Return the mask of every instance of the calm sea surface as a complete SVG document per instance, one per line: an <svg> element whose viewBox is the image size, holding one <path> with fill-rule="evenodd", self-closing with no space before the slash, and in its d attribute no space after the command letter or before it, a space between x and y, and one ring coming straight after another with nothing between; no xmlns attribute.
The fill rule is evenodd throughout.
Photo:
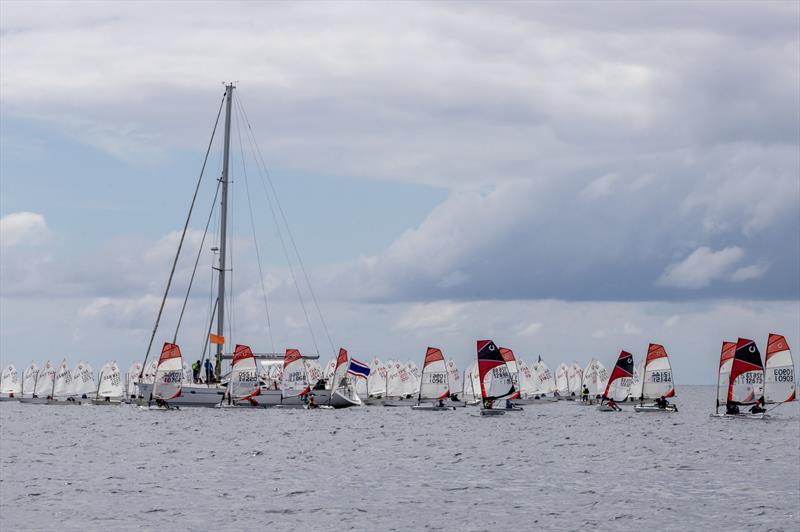
<svg viewBox="0 0 800 532"><path fill-rule="evenodd" d="M797 403L780 406L769 421L710 419L714 387L679 387L679 413L671 415L603 412L568 402L524 407L526 411L495 418L478 417L476 407L440 413L373 407L334 411L308 411L187 409L165 412L129 407L58 407L0 402L0 527L3 531L26 530L486 530L800 530L800 410Z"/></svg>

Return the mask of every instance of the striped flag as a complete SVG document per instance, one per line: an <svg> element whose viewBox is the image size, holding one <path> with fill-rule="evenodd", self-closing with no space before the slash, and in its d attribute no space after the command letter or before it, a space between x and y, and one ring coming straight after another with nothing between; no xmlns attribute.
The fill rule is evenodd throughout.
<svg viewBox="0 0 800 532"><path fill-rule="evenodd" d="M348 374L350 374L355 376L367 378L371 371L370 367L367 364L360 362L353 358L351 358L348 370Z"/></svg>

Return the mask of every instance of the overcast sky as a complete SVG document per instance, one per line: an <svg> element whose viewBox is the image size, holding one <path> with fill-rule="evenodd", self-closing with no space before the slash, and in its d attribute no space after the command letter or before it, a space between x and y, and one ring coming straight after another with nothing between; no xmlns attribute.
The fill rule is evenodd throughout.
<svg viewBox="0 0 800 532"><path fill-rule="evenodd" d="M621 348L645 356L648 342L664 343L673 360L677 383L713 383L721 341L750 336L764 349L768 332L782 333L796 349L800 333L800 13L797 2L571 3L147 3L40 3L0 2L0 268L0 358L3 364L85 359L97 366L114 357L124 366L143 356L226 80L233 81L269 169L335 346L344 345L357 358L423 359L427 345L439 346L463 366L475 356L475 339L491 338L529 360L541 355L549 364L597 357L610 367ZM263 351L293 347L331 357L331 346L306 287L300 286L315 335L310 333L290 274L301 270L287 261L246 139L247 125L238 113L234 121L233 215L234 274L233 341ZM157 344L170 339L211 202L219 166L219 143L215 143L187 246ZM210 254L206 249L179 340L188 358L201 351L209 312ZM271 325L268 331L254 244L261 252ZM246 187L250 188L256 239L252 237Z"/></svg>

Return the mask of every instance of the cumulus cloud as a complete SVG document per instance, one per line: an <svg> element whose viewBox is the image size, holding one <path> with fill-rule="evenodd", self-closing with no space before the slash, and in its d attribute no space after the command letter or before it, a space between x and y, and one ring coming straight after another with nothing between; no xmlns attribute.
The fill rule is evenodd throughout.
<svg viewBox="0 0 800 532"><path fill-rule="evenodd" d="M47 235L48 231L47 225L44 216L40 214L31 212L19 212L8 214L0 218L0 244L4 247L9 247L23 245L34 245L42 242Z"/></svg>
<svg viewBox="0 0 800 532"><path fill-rule="evenodd" d="M729 247L715 252L707 247L700 247L682 261L668 266L664 273L658 280L659 285L688 289L697 289L706 287L714 281L726 276L731 270L745 255L744 250L738 247Z"/></svg>

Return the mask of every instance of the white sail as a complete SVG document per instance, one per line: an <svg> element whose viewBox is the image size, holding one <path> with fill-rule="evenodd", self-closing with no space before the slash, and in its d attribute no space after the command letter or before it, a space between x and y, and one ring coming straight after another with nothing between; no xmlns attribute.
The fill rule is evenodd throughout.
<svg viewBox="0 0 800 532"><path fill-rule="evenodd" d="M420 384L418 395L419 400L430 399L445 399L449 394L449 375L446 362L441 351L436 348L429 347L426 354L421 375Z"/></svg>
<svg viewBox="0 0 800 532"><path fill-rule="evenodd" d="M768 345L766 354L764 395L767 403L781 403L796 400L796 385L793 359L787 342L784 336L771 333L768 338Z"/></svg>
<svg viewBox="0 0 800 532"><path fill-rule="evenodd" d="M649 344L648 353L644 366L642 378L642 389L641 396L645 399L658 399L661 397L673 397L675 394L671 367L668 356L664 347L658 344Z"/></svg>
<svg viewBox="0 0 800 532"><path fill-rule="evenodd" d="M103 400L121 400L124 395L124 389L121 371L116 362L113 361L104 365L101 369L99 379L99 383L96 394L96 399Z"/></svg>
<svg viewBox="0 0 800 532"><path fill-rule="evenodd" d="M34 395L41 398L52 397L53 392L53 388L55 381L56 369L49 360L48 360L40 371L36 383L34 390Z"/></svg>
<svg viewBox="0 0 800 532"><path fill-rule="evenodd" d="M465 370L464 379L463 397L465 401L471 403L480 400L481 397L480 384L478 372L478 363L476 361Z"/></svg>
<svg viewBox="0 0 800 532"><path fill-rule="evenodd" d="M284 399L291 398L307 393L310 388L304 359L297 349L287 349L285 356L281 383L281 387Z"/></svg>
<svg viewBox="0 0 800 532"><path fill-rule="evenodd" d="M309 384L312 388L323 378L323 371L320 365L316 361L312 360L306 360L306 367Z"/></svg>
<svg viewBox="0 0 800 532"><path fill-rule="evenodd" d="M463 387L462 383L461 374L454 360L452 358L447 360L448 382L449 389L451 394L456 395L460 393Z"/></svg>
<svg viewBox="0 0 800 532"><path fill-rule="evenodd" d="M327 382L329 387L332 385L333 375L336 365L336 360L334 359L329 361L325 368L323 372L324 377Z"/></svg>
<svg viewBox="0 0 800 532"><path fill-rule="evenodd" d="M16 397L21 395L22 384L21 379L14 365L12 364L5 368L2 373L2 377L0 377L0 394L9 397Z"/></svg>
<svg viewBox="0 0 800 532"><path fill-rule="evenodd" d="M599 360L595 362L595 367L597 374L597 380L598 394L602 394L605 389L609 379L609 372Z"/></svg>
<svg viewBox="0 0 800 532"><path fill-rule="evenodd" d="M39 374L39 367L32 361L31 364L23 371L22 386L22 397L29 398L33 396Z"/></svg>
<svg viewBox="0 0 800 532"><path fill-rule="evenodd" d="M380 360L377 357L372 359L370 375L367 380L368 393L369 397L386 397L387 373L386 368Z"/></svg>
<svg viewBox="0 0 800 532"><path fill-rule="evenodd" d="M158 366L158 360L153 360L146 370L141 381L146 384L150 384L154 383L155 378Z"/></svg>
<svg viewBox="0 0 800 532"><path fill-rule="evenodd" d="M97 386L95 382L93 367L85 362L80 362L73 374L73 393L76 397L85 398L91 398L96 392Z"/></svg>
<svg viewBox="0 0 800 532"><path fill-rule="evenodd" d="M260 394L260 389L258 371L256 360L249 346L241 345L236 344L235 348L231 368L228 390L229 399L234 402L247 400Z"/></svg>
<svg viewBox="0 0 800 532"><path fill-rule="evenodd" d="M634 374L630 392L630 397L634 400L638 400L641 398L643 390L643 382L642 378L643 374L644 362L643 360L639 365L634 367Z"/></svg>
<svg viewBox="0 0 800 532"><path fill-rule="evenodd" d="M388 375L387 388L387 397L403 397L405 394L405 384L409 377L404 367L398 362L391 360L387 366Z"/></svg>
<svg viewBox="0 0 800 532"><path fill-rule="evenodd" d="M183 371L182 380L182 384L193 384L193 372L191 367L187 361L183 359L182 366L182 373Z"/></svg>
<svg viewBox="0 0 800 532"><path fill-rule="evenodd" d="M55 383L53 389L53 398L59 400L64 400L74 395L72 374L67 363L66 359L64 359L58 369L55 378Z"/></svg>
<svg viewBox="0 0 800 532"><path fill-rule="evenodd" d="M569 369L563 361L557 368L555 378L556 388L558 392L561 396L565 396L569 395L570 390L568 376Z"/></svg>
<svg viewBox="0 0 800 532"><path fill-rule="evenodd" d="M568 382L570 395L579 396L581 395L583 387L583 370L576 361L569 367L568 376Z"/></svg>
<svg viewBox="0 0 800 532"><path fill-rule="evenodd" d="M153 399L167 401L180 397L181 393L183 377L183 369L182 356L178 344L165 343L162 349L161 355L158 361L154 379L153 391L152 392Z"/></svg>
<svg viewBox="0 0 800 532"><path fill-rule="evenodd" d="M142 366L140 362L135 362L128 370L126 376L126 383L125 387L127 398L134 398L139 396L138 385L139 376L142 371Z"/></svg>
<svg viewBox="0 0 800 532"><path fill-rule="evenodd" d="M550 370L543 361L539 360L534 366L534 373L538 390L543 394L552 394L557 390L555 380Z"/></svg>
<svg viewBox="0 0 800 532"><path fill-rule="evenodd" d="M537 386L536 386L534 373L524 360L519 359L517 363L518 367L518 374L517 378L520 392L522 398L526 398L537 394Z"/></svg>
<svg viewBox="0 0 800 532"><path fill-rule="evenodd" d="M717 397L717 406L726 404L728 400L728 394L730 382L730 378L736 346L736 342L723 342L721 352L718 376Z"/></svg>
<svg viewBox="0 0 800 532"><path fill-rule="evenodd" d="M417 365L413 362L408 362L407 365L408 372L411 379L411 383L408 391L407 392L408 395L416 395L419 391L421 380L421 373Z"/></svg>

